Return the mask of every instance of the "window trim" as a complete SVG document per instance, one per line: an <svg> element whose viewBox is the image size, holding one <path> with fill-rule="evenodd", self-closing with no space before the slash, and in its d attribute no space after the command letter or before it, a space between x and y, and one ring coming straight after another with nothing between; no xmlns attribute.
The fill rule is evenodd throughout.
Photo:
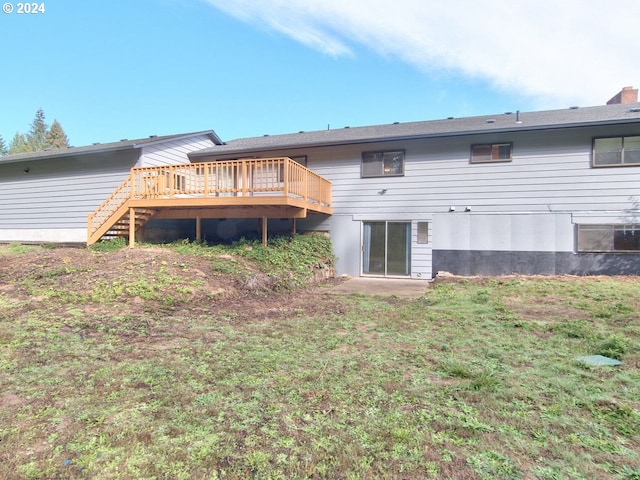
<svg viewBox="0 0 640 480"><path fill-rule="evenodd" d="M513 161L513 142L493 142L489 143L484 143L472 144L470 147L470 164L496 163L507 163ZM490 159L474 159L474 149L481 147L489 147L493 154L493 149L502 146L509 146L509 158L505 159L498 158L494 159L493 157Z"/></svg>
<svg viewBox="0 0 640 480"><path fill-rule="evenodd" d="M640 167L640 162L632 163L624 163L625 139L631 137L640 137L640 133L636 134L618 135L595 137L592 138L591 160L591 164L592 168L599 168L636 167ZM597 140L605 140L608 139L622 139L621 156L621 162L612 164L596 164L596 154L595 145Z"/></svg>
<svg viewBox="0 0 640 480"><path fill-rule="evenodd" d="M403 149L398 149L396 150L388 150L368 151L362 152L361 157L361 178L369 178L392 177L401 177L405 175L405 163L406 151ZM384 173L384 161L381 162L381 172L377 174L365 174L364 169L364 160L367 155L374 155L376 154L381 154L384 159L384 155L389 154L401 154L402 158L401 162L401 173Z"/></svg>
<svg viewBox="0 0 640 480"><path fill-rule="evenodd" d="M602 253L625 254L640 254L640 247L637 249L615 249L616 238L614 233L621 231L631 230L632 233L636 232L640 235L640 224L636 223L622 224L592 224L588 223L584 224L576 224L576 253ZM597 248L587 249L581 248L580 234L583 227L586 230L590 229L599 230L608 233L608 238L604 238L609 247L604 248Z"/></svg>

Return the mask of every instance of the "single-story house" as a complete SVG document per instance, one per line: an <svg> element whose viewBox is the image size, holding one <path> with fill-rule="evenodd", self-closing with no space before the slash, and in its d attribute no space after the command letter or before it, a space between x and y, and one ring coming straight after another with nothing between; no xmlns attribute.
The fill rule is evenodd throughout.
<svg viewBox="0 0 640 480"><path fill-rule="evenodd" d="M71 167L58 152L0 158L0 241L63 241L62 229L68 224L79 235L82 215L91 214L83 229L89 243L109 234L155 236L168 229L175 234L214 241L227 239L249 230L275 230L324 231L332 235L338 275L431 278L440 270L462 275L535 274L640 274L640 106L635 88L626 87L605 105L538 112L507 112L495 115L323 130L220 141L212 131L194 135L207 144L185 151L182 160L161 165L143 162L145 145L135 143L138 156L104 151L102 160L93 160L91 149L73 157ZM79 191L91 197L79 205ZM161 138L150 144L159 149ZM30 182L30 173L42 175Z"/></svg>

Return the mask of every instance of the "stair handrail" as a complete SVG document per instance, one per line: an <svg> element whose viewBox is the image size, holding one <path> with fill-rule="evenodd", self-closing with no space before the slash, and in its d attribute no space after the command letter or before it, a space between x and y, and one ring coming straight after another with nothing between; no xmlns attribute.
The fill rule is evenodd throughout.
<svg viewBox="0 0 640 480"><path fill-rule="evenodd" d="M88 218L89 236L90 236L106 223L118 209L119 209L131 198L132 186L132 173L123 181L95 211L88 214Z"/></svg>

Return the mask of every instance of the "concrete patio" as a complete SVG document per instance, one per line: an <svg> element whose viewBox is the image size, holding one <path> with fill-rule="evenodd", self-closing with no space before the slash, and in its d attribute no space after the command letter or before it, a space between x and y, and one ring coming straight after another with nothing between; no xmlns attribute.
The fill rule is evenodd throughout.
<svg viewBox="0 0 640 480"><path fill-rule="evenodd" d="M348 279L331 288L326 290L326 294L341 295L360 294L364 295L381 296L394 296L404 298L417 298L423 296L431 284L431 281L425 280L361 277L349 277Z"/></svg>

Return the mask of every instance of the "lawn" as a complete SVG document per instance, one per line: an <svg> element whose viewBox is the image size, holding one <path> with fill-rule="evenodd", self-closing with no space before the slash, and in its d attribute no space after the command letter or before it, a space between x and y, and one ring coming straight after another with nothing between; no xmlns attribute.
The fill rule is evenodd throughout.
<svg viewBox="0 0 640 480"><path fill-rule="evenodd" d="M356 295L342 297L326 294L331 284L305 285L300 279L327 260L326 250L295 241L262 247L255 243L225 249L186 245L109 250L0 246L0 478L14 479L322 479L426 478L435 479L640 479L640 280L634 277L512 277L437 280L418 300ZM621 366L589 366L577 358L597 354L619 359ZM298 257L311 251L317 258L304 265ZM296 275L287 275L282 266L296 264Z"/></svg>

